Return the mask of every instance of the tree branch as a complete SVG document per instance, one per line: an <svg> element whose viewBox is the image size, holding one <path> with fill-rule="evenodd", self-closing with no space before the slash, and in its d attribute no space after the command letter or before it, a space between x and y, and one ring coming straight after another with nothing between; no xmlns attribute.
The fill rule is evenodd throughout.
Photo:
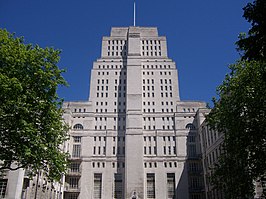
<svg viewBox="0 0 266 199"><path fill-rule="evenodd" d="M13 171L17 170L21 168L26 168L27 166L27 164L25 164L20 166L19 166L15 168L13 168L10 166L4 166L0 167L0 170L9 170Z"/></svg>

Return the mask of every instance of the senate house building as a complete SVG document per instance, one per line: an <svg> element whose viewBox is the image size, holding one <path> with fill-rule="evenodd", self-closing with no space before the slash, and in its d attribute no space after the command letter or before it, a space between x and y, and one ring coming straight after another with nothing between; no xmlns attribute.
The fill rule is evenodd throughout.
<svg viewBox="0 0 266 199"><path fill-rule="evenodd" d="M205 198L200 153L199 137L197 130L202 120L196 113L201 109L205 109L207 105L203 102L187 101L180 100L178 80L178 68L173 60L168 57L166 36L159 36L157 27L133 27L112 27L110 36L103 37L102 44L101 57L94 62L91 73L90 92L88 101L64 102L64 119L71 128L69 131L70 139L65 145L65 150L71 154L70 159L71 163L69 172L64 178L64 199L71 199L109 199L113 198L122 199L201 199Z"/></svg>

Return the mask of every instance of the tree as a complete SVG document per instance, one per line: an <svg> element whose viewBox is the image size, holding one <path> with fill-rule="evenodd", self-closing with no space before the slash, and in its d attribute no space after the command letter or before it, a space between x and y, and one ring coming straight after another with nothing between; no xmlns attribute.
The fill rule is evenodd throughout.
<svg viewBox="0 0 266 199"><path fill-rule="evenodd" d="M207 118L207 120L211 127L224 134L224 142L223 146L224 152L220 157L217 166L214 170L214 182L219 188L223 188L228 198L249 198L253 193L253 181L266 173L266 132L265 134L266 125L266 63L242 61L230 66L231 72L225 79L222 85L218 87L219 100L214 100L214 107Z"/></svg>
<svg viewBox="0 0 266 199"><path fill-rule="evenodd" d="M266 1L264 0L257 0L252 3L248 3L243 9L244 13L243 17L249 22L250 22L252 26L247 35L245 33L241 33L239 37L239 41L237 41L238 50L242 52L242 59L249 60L264 60L265 62L266 52Z"/></svg>
<svg viewBox="0 0 266 199"><path fill-rule="evenodd" d="M61 150L62 144L67 138L67 127L62 118L62 99L59 98L56 92L58 85L66 85L66 82L60 73L64 72L57 67L60 51L49 48L41 49L38 45L24 44L23 38L18 38L4 30L0 30L0 126L0 171L6 170L15 170L21 168L31 168L34 173L41 168L50 179L59 180L67 167L67 154Z"/></svg>
<svg viewBox="0 0 266 199"><path fill-rule="evenodd" d="M263 0L258 0L248 4L244 9L244 17L252 24L252 28L248 31L248 37L244 34L240 35L240 40L237 42L238 50L242 52L242 60L230 66L231 72L217 89L219 97L219 100L214 99L214 107L207 118L208 124L214 129L224 134L223 151L213 172L211 179L214 185L220 189L223 189L226 199L247 199L252 197L254 193L254 181L266 174L266 135L265 131L266 127L266 62L265 55L266 43L265 10L266 2Z"/></svg>

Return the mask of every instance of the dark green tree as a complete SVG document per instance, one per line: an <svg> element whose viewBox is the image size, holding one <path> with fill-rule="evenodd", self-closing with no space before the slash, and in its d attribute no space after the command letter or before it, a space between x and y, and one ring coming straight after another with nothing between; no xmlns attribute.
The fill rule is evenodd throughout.
<svg viewBox="0 0 266 199"><path fill-rule="evenodd" d="M252 26L248 32L248 34L244 33L241 33L239 37L239 41L236 42L239 51L242 52L242 59L247 60L264 60L265 62L266 52L266 1L264 0L257 0L252 3L248 3L243 9L244 13L243 17L249 22L250 22Z"/></svg>
<svg viewBox="0 0 266 199"><path fill-rule="evenodd" d="M59 180L67 167L67 154L62 151L62 145L67 137L67 127L62 118L62 99L59 98L56 92L59 85L66 85L66 82L60 73L64 72L57 67L60 57L59 58L60 51L49 48L41 49L38 45L24 44L23 38L18 38L4 30L0 30L0 126L0 171L7 170L15 170L21 168L31 168L34 173L41 168L50 179Z"/></svg>
<svg viewBox="0 0 266 199"><path fill-rule="evenodd" d="M224 134L224 141L223 145L224 153L220 156L218 164L214 170L213 181L216 186L223 189L228 199L249 198L253 193L253 181L266 173L266 168L265 164L266 160L266 77L266 62L253 62L242 61L230 66L231 72L225 79L222 85L218 87L219 100L214 100L214 107L207 118L211 127Z"/></svg>

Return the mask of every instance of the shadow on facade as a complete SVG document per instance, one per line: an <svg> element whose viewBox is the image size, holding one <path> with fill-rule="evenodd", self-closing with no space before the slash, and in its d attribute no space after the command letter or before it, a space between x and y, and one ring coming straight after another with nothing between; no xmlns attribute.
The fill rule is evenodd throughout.
<svg viewBox="0 0 266 199"><path fill-rule="evenodd" d="M127 87L126 83L127 79L127 67L126 69L127 63L126 55L127 49L127 45L126 43L123 47L122 54L122 66L120 70L118 71L119 73L119 77L116 81L118 83L114 85L117 86L115 90L117 99L116 104L117 117L116 120L116 130L117 134L116 139L116 172L114 175L114 198L121 199L126 198L124 197L125 183L125 143L126 121L126 91Z"/></svg>
<svg viewBox="0 0 266 199"><path fill-rule="evenodd" d="M187 191L188 182L187 169L187 163L185 163L184 166L183 170L178 183L175 191L175 197L174 195L173 199L181 198L178 196L183 194L181 193L186 193Z"/></svg>
<svg viewBox="0 0 266 199"><path fill-rule="evenodd" d="M202 160L199 135L197 127L197 122L195 118L192 123L188 123L185 128L189 130L186 142L187 152L187 159L185 163L185 168L184 170L187 175L187 180L189 192L189 198L205 199L205 192L204 188L203 171Z"/></svg>

